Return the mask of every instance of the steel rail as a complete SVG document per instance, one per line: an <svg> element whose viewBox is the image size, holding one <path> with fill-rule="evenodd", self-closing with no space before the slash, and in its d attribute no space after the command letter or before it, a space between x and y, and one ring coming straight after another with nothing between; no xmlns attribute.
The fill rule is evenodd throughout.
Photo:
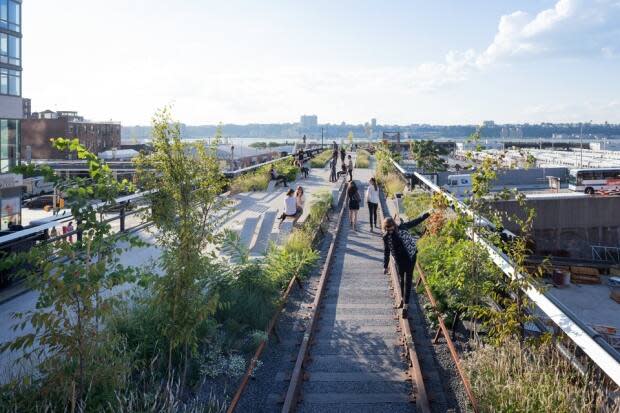
<svg viewBox="0 0 620 413"><path fill-rule="evenodd" d="M312 306L312 314L302 340L289 385L285 397L282 409L282 413L288 413L294 410L296 406L300 385L303 379L302 374L303 370L303 366L306 360L315 327L319 318L319 312L325 286L330 273L330 269L333 259L337 241L341 230L344 213L346 209L346 202L343 201L338 215L338 219L335 233L332 239L321 274L315 297ZM348 187L348 183L343 189L342 194L345 194Z"/></svg>
<svg viewBox="0 0 620 413"><path fill-rule="evenodd" d="M286 289L280 298L280 302L266 330L267 340L262 341L256 350L241 381L239 386L227 409L227 413L233 413L236 409L247 386L257 363L267 345L268 338L269 338L275 328L278 319L297 280L297 277L292 277ZM342 185L339 197L336 204L338 206L342 202L344 206L343 196L345 192ZM315 239L319 236L320 228L316 231ZM327 219L328 214L326 214L325 219Z"/></svg>
<svg viewBox="0 0 620 413"><path fill-rule="evenodd" d="M529 299L548 317L608 376L620 387L620 354L597 333L580 320L565 306L558 300L550 295L539 291L533 286L523 289ZM487 251L493 262L509 277L516 279L524 277L516 269L508 256L484 238L474 235L473 240L483 246ZM413 175L421 182L432 191L442 195L451 202L462 212L471 217L480 218L463 203L444 191L421 174L414 171Z"/></svg>
<svg viewBox="0 0 620 413"><path fill-rule="evenodd" d="M427 296L430 302L432 307L438 314L438 319L441 331L445 339L451 355L465 389L468 398L472 406L473 412L478 413L479 411L478 404L473 392L468 378L462 366L458 352L451 338L448 330L443 320L443 315L439 312L437 304L433 294L428 285L424 272L418 262L416 262L416 269L419 275L425 290Z"/></svg>

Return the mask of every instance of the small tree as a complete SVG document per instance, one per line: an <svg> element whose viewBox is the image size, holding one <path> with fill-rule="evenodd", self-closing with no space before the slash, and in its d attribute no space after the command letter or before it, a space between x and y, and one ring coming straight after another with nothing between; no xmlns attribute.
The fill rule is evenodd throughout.
<svg viewBox="0 0 620 413"><path fill-rule="evenodd" d="M348 134L347 139L352 150L353 146L354 135L352 131L351 130Z"/></svg>
<svg viewBox="0 0 620 413"><path fill-rule="evenodd" d="M525 324L533 319L530 314L531 303L523 291L536 284L535 277L542 276L543 266L539 266L532 274L526 267L526 259L530 253L529 246L534 219L536 215L534 209L526 205L524 196L516 191L491 192L493 184L497 177L497 172L502 169L504 154L494 157L488 156L483 159L479 167L472 175L472 195L469 201L476 217L486 217L497 230L493 231L481 224L481 219L475 218L472 223L472 229L475 237L484 237L498 248L506 253L519 277L511 277L499 272L489 295L502 308L498 309L481 304L475 311L477 315L486 321L491 339L497 344L512 336L525 337ZM496 200L514 198L524 212L522 218L516 215L508 216L499 212L494 205ZM497 229L502 229L507 222L512 222L515 227L519 229L516 237L509 239L501 235ZM470 139L479 145L481 131L477 130ZM472 154L467 155L472 160Z"/></svg>
<svg viewBox="0 0 620 413"><path fill-rule="evenodd" d="M417 166L426 172L437 172L446 170L445 160L441 159L439 150L436 146L433 141L427 140L421 140L419 141L412 141L410 147L412 157L416 160Z"/></svg>
<svg viewBox="0 0 620 413"><path fill-rule="evenodd" d="M129 185L126 181L117 182L108 166L82 146L77 139L72 140L60 138L53 140L53 145L59 150L76 152L78 159L86 160L89 170L89 178L73 178L65 192L67 203L77 224L77 242L70 242L67 237L52 245L46 244L35 247L29 252L11 259L21 263L22 269L18 275L23 276L29 286L39 294L35 309L13 315L20 321L13 329L25 333L0 347L0 351L22 351L22 358L34 360L43 374L46 384L43 390L80 403L86 398L88 389L96 389L108 364L101 360L102 350L109 338L102 333L101 324L120 301L119 294L112 294L112 288L135 279L136 271L120 263L120 254L127 249L140 243L137 239L126 234L113 235L110 224L102 220L104 210L115 203L115 198L121 190L128 189Z"/></svg>
<svg viewBox="0 0 620 413"><path fill-rule="evenodd" d="M141 156L137 161L139 179L145 188L158 191L153 195L153 207L147 218L153 221L157 229L154 233L156 241L162 252L159 264L163 271L163 276L152 279L151 287L154 294L153 303L162 314L160 329L168 344L167 369L169 377L173 374L175 360L181 360L181 375L183 384L191 361L191 355L197 351L200 326L215 312L217 299L210 291L211 276L217 272L213 245L222 240L222 228L228 201L220 196L227 182L221 172L216 154L218 138L208 148L205 143L187 144L182 141L179 124L173 123L168 109L163 109L156 114L153 120L153 154Z"/></svg>

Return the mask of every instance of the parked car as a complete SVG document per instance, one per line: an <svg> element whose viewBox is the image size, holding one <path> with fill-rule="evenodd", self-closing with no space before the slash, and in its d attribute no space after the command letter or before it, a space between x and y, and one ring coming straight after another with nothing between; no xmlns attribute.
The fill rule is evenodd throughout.
<svg viewBox="0 0 620 413"><path fill-rule="evenodd" d="M53 201L54 195L43 195L25 201L23 205L25 207L33 209L38 208L43 208L47 206L53 207ZM61 207L62 201L61 203L59 198L57 207Z"/></svg>

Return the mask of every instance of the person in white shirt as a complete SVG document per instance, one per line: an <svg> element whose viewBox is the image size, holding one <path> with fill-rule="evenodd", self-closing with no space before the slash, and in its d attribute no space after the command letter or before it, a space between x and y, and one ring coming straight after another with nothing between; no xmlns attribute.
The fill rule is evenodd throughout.
<svg viewBox="0 0 620 413"><path fill-rule="evenodd" d="M378 229L377 222L377 214L379 199L379 191L378 186L374 177L370 178L368 187L366 191L366 200L368 207L369 211L370 223L370 231L374 233L373 226Z"/></svg>
<svg viewBox="0 0 620 413"><path fill-rule="evenodd" d="M297 198L293 189L289 189L284 200L284 211L280 217L280 222L277 228L280 228L282 224L287 217L294 217L293 225L297 222L301 215L301 210L297 204Z"/></svg>
<svg viewBox="0 0 620 413"><path fill-rule="evenodd" d="M353 178L352 180L353 163L351 155L348 155L347 162L347 171L349 175L349 182L352 182Z"/></svg>

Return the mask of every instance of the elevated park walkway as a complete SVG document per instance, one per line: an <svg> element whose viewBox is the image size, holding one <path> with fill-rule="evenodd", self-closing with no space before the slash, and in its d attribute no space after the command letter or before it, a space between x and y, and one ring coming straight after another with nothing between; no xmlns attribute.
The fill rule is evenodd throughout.
<svg viewBox="0 0 620 413"><path fill-rule="evenodd" d="M357 231L350 227L346 194L347 184L342 181L330 183L328 168L311 169L309 177L288 184L293 188L300 184L305 190L306 207L300 223L307 217L313 194L326 190L334 195L334 208L329 217L329 228L320 245L320 268L299 288L295 288L274 317L273 333L267 342L259 346L229 405L228 412L289 412L295 410L306 412L416 412L448 411L455 408L453 389L446 383L444 370L437 361L436 340L429 336L421 308L415 304L415 288L411 295L409 317L404 317L397 307L402 298L393 262L386 276L383 272L383 241L379 232L370 232L368 210L364 201L360 206ZM293 228L289 219L278 229L278 215L282 212L285 190L280 188L232 195L232 210L225 227L238 233L241 241L255 258L264 255L270 242L282 243ZM616 383L620 382L618 362L595 337L590 337L571 316L547 299L542 305L551 318ZM12 313L25 311L35 306L36 292L24 291L18 296L0 301L0 342L12 339ZM147 265L160 254L144 224L136 221L130 226L150 245L124 254L120 260L127 265ZM444 325L440 323L453 360L452 369L458 371L472 411L478 411L466 378L460 370L460 361ZM368 180L374 173L372 161L370 169L355 169L353 175L363 201ZM409 174L396 163L396 168L409 180L436 192L443 191L419 173ZM12 364L16 354L0 354L0 378L16 367ZM387 201L382 194L379 218L390 216L398 209L398 205ZM495 263L510 275L510 262L496 250L488 249ZM539 301L545 295L535 292L527 292ZM259 358L264 365L254 373L254 368ZM126 223L118 227L128 230Z"/></svg>

